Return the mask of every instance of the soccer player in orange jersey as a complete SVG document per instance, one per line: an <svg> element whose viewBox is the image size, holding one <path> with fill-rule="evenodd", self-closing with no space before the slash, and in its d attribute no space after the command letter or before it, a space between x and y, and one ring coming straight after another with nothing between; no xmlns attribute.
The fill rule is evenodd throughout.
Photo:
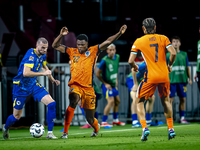
<svg viewBox="0 0 200 150"><path fill-rule="evenodd" d="M169 89L170 85L169 80L169 74L171 71L171 67L176 57L176 52L172 45L167 37L163 35L155 34L156 28L156 21L152 18L146 18L142 23L142 28L145 35L135 41L132 47L128 62L129 62L132 71L138 71L138 66L136 66L134 61L136 57L138 50L141 51L147 67L144 76L144 78L140 84L137 91L137 97L136 101L137 105L137 114L139 118L141 125L143 129L143 133L140 141L146 141L150 131L148 130L145 118L144 101L154 94L157 86L158 88L160 98L161 96L161 100L164 110L164 114L166 118L168 127L168 139L171 139L175 137L175 133L173 127L172 108L169 99ZM166 63L166 58L165 49L167 49L170 53L170 61L168 67Z"/></svg>
<svg viewBox="0 0 200 150"><path fill-rule="evenodd" d="M121 36L126 31L127 27L126 25L123 25L118 32L114 35L108 38L107 40L102 43L98 45L92 46L88 48L88 37L84 34L79 35L77 38L77 48L70 48L61 44L61 43L63 36L67 35L69 30L65 27L62 28L59 35L54 41L52 45L52 47L61 52L62 53L68 53L69 56L71 61L71 76L70 80L68 84L70 87L69 97L70 103L65 113L65 119L63 135L60 137L66 139L68 134L68 130L71 122L74 115L74 111L79 101L81 100L82 102L81 106L84 108L86 118L88 122L94 129L92 135L91 133L91 137L94 137L98 135L99 127L99 126L98 122L96 118L94 118L95 108L95 99L96 101L92 80L93 82L93 76L95 67L96 59L98 55L101 51L106 49L107 47Z"/></svg>

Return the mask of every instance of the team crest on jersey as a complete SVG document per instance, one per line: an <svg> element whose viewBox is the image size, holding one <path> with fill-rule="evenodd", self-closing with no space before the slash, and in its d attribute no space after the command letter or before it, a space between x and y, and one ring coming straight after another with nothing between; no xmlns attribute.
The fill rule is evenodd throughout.
<svg viewBox="0 0 200 150"><path fill-rule="evenodd" d="M87 57L90 55L90 51L86 51L85 54Z"/></svg>
<svg viewBox="0 0 200 150"><path fill-rule="evenodd" d="M74 91L74 88L73 88L69 90L71 91L70 92Z"/></svg>
<svg viewBox="0 0 200 150"><path fill-rule="evenodd" d="M34 59L33 55L32 57L31 55L29 58L29 61L33 61Z"/></svg>

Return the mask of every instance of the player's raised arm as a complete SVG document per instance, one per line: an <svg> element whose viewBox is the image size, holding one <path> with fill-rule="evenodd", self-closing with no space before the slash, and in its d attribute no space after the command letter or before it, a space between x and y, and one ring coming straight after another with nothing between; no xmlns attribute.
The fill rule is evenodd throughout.
<svg viewBox="0 0 200 150"><path fill-rule="evenodd" d="M172 45L168 47L167 48L168 52L170 53L170 57L168 67L168 68L170 74L172 70L171 69L171 68L175 60L176 56L176 52L173 46Z"/></svg>
<svg viewBox="0 0 200 150"><path fill-rule="evenodd" d="M128 26L124 25L120 28L119 32L114 35L110 37L105 41L99 45L99 49L102 51L106 49L109 45L115 41L123 34L124 34L127 28L127 27Z"/></svg>
<svg viewBox="0 0 200 150"><path fill-rule="evenodd" d="M68 34L68 29L65 27L64 26L61 30L59 35L57 36L52 45L52 47L58 51L62 52L60 53L65 53L65 46L63 45L61 45L62 37Z"/></svg>

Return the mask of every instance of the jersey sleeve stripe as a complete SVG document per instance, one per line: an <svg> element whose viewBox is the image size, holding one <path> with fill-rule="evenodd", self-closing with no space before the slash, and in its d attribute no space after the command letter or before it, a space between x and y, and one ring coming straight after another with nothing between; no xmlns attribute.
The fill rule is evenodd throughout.
<svg viewBox="0 0 200 150"><path fill-rule="evenodd" d="M23 65L31 68L33 68L34 64L29 64L26 63Z"/></svg>
<svg viewBox="0 0 200 150"><path fill-rule="evenodd" d="M137 52L134 52L132 51L130 52L137 55Z"/></svg>
<svg viewBox="0 0 200 150"><path fill-rule="evenodd" d="M98 48L97 55L97 57L100 53L101 52L99 46L101 45L99 44L97 48Z"/></svg>
<svg viewBox="0 0 200 150"><path fill-rule="evenodd" d="M47 62L48 61L43 61L43 66L46 66Z"/></svg>
<svg viewBox="0 0 200 150"><path fill-rule="evenodd" d="M171 44L170 44L166 46L166 49L170 47L171 46L173 45Z"/></svg>
<svg viewBox="0 0 200 150"><path fill-rule="evenodd" d="M65 53L67 53L67 46L65 46Z"/></svg>

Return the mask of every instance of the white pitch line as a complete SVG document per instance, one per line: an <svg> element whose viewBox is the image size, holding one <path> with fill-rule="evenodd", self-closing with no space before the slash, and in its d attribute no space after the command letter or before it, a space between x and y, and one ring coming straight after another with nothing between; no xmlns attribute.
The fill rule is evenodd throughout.
<svg viewBox="0 0 200 150"><path fill-rule="evenodd" d="M100 130L100 133L104 133L115 132L119 132L128 131L137 130L141 130L141 128L132 128L134 129L129 129L115 130L104 131ZM68 134L71 135L78 135L92 133L90 132L81 132L83 133L78 133ZM174 126L175 128L178 127L193 126L198 124L193 124L191 125L182 125ZM28 138L34 138L32 137L22 137L20 138L10 138L9 140L21 139ZM163 127L151 128L151 131L152 129L156 129L167 128L167 126L161 126ZM5 139L0 139L0 141L3 141Z"/></svg>

